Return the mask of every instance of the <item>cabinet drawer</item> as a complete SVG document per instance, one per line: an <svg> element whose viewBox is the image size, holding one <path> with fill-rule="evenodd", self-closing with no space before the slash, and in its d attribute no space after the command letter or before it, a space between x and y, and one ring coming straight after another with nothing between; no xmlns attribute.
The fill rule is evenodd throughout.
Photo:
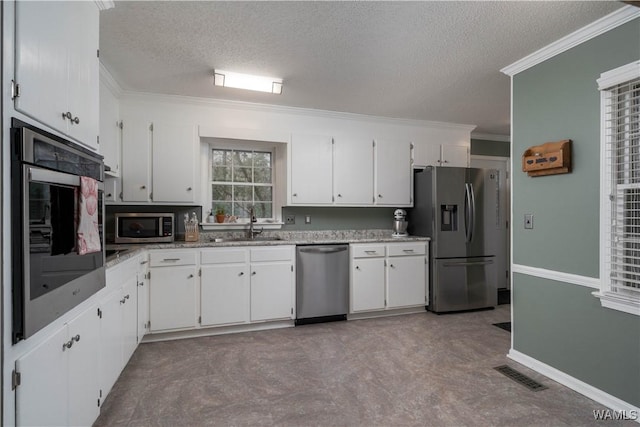
<svg viewBox="0 0 640 427"><path fill-rule="evenodd" d="M351 245L351 257L355 258L383 257L386 253L384 245L378 244L374 244L370 245Z"/></svg>
<svg viewBox="0 0 640 427"><path fill-rule="evenodd" d="M218 248L220 249L210 249L201 251L200 256L201 264L217 264L240 263L246 263L248 252L246 249Z"/></svg>
<svg viewBox="0 0 640 427"><path fill-rule="evenodd" d="M251 262L286 261L292 260L293 256L292 246L287 246L285 247L272 247L254 248L250 249L250 258Z"/></svg>
<svg viewBox="0 0 640 427"><path fill-rule="evenodd" d="M195 265L197 260L197 251L183 251L177 250L175 251L157 251L159 252L152 251L150 254L150 266L153 267L187 265Z"/></svg>
<svg viewBox="0 0 640 427"><path fill-rule="evenodd" d="M420 255L426 255L426 244L423 242L410 243L392 244L388 245L388 256L397 256Z"/></svg>

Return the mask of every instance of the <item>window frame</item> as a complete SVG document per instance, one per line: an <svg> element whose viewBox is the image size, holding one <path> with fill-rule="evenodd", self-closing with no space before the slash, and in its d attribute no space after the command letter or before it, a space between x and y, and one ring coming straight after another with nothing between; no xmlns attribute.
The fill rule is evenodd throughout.
<svg viewBox="0 0 640 427"><path fill-rule="evenodd" d="M271 160L272 164L272 218L259 220L258 223L265 229L279 229L283 225L281 210L283 206L281 194L283 183L280 175L285 171L282 168L286 167L282 164L282 148L279 143L263 141L241 140L235 140L219 138L211 138L202 146L206 147L206 171L201 175L204 189L203 194L205 203L203 213L205 217L209 214L209 210L213 208L213 197L211 185L213 181L213 157L212 153L214 149L270 152L272 156ZM248 219L239 217L236 223L215 223L205 222L201 223L204 230L224 230L245 229L248 223ZM205 156L204 151L201 155Z"/></svg>
<svg viewBox="0 0 640 427"><path fill-rule="evenodd" d="M640 78L640 61L636 61L603 73L597 81L601 99L600 108L600 127L601 131L600 140L600 290L592 294L599 298L602 306L608 308L635 315L640 316L640 292L622 290L620 293L612 284L611 277L611 252L609 248L613 233L611 229L612 221L612 209L611 204L613 200L611 197L613 189L611 175L613 173L611 163L608 159L608 146L612 141L607 132L607 110L612 101L612 88L631 81Z"/></svg>

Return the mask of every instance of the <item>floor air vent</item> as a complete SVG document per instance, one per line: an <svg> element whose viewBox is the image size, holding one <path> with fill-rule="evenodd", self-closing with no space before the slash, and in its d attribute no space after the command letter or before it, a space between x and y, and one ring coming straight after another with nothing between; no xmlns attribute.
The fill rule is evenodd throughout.
<svg viewBox="0 0 640 427"><path fill-rule="evenodd" d="M533 391L540 391L548 388L542 384L523 374L519 372L507 365L503 365L493 368L496 370L511 379Z"/></svg>

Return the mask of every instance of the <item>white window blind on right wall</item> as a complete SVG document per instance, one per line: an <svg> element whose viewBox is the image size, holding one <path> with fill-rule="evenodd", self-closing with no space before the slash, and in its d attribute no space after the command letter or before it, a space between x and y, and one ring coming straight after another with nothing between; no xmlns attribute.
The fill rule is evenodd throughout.
<svg viewBox="0 0 640 427"><path fill-rule="evenodd" d="M640 62L635 62L604 74L598 81L602 96L602 159L601 174L602 190L601 229L602 233L601 264L602 282L601 291L597 294L601 299L603 306L640 315Z"/></svg>

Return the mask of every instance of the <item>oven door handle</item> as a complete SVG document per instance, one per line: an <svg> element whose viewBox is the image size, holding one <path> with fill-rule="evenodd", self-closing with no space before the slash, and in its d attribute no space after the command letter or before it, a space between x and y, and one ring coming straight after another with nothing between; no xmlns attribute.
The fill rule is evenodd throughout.
<svg viewBox="0 0 640 427"><path fill-rule="evenodd" d="M80 186L80 176L33 167L28 167L28 177L29 181L48 183L78 187ZM98 190L103 191L104 189L104 184L100 181L96 181L98 186Z"/></svg>

